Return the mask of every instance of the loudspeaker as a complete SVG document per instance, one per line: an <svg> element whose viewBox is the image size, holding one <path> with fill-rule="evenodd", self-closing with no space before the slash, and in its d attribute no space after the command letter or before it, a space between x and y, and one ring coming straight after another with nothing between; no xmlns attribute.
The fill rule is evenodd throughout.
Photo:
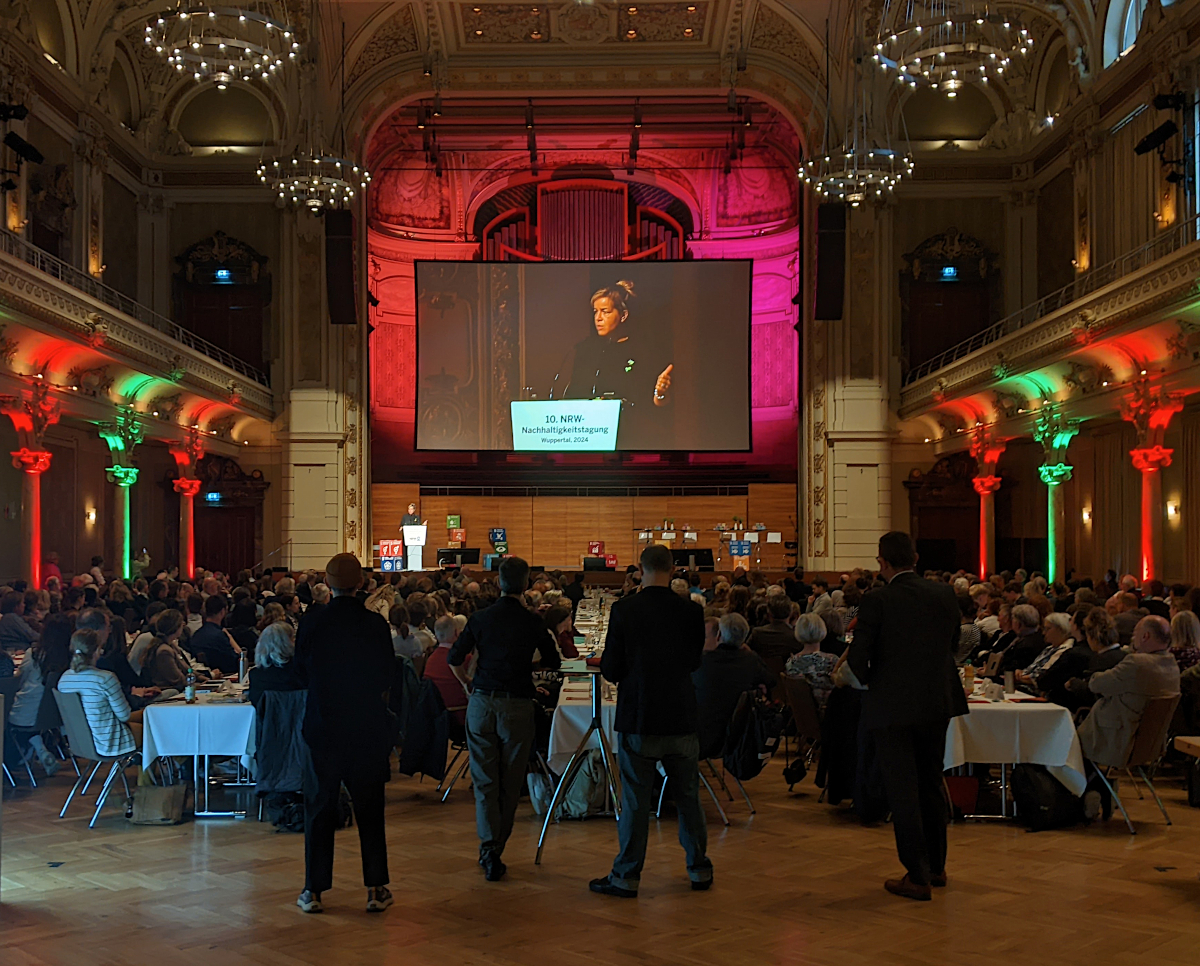
<svg viewBox="0 0 1200 966"><path fill-rule="evenodd" d="M822 203L817 209L817 242L815 308L814 319L827 321L842 319L845 285L846 206L841 203Z"/></svg>
<svg viewBox="0 0 1200 966"><path fill-rule="evenodd" d="M329 210L324 213L325 231L326 285L328 310L331 323L337 325L357 325L357 305L355 293L353 237L353 216L349 210Z"/></svg>

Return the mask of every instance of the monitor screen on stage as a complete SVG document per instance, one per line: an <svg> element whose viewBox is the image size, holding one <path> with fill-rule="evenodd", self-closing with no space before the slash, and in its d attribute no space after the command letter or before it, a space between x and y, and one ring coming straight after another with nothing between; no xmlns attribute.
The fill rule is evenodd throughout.
<svg viewBox="0 0 1200 966"><path fill-rule="evenodd" d="M488 450L564 453L631 451L745 452L751 450L749 360L752 261L746 259L662 262L420 262L416 263L417 315L416 447L421 450Z"/></svg>

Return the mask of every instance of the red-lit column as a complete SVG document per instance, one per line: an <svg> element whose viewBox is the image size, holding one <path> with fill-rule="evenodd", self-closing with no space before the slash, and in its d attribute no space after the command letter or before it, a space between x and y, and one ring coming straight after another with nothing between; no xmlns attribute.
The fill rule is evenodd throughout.
<svg viewBox="0 0 1200 966"><path fill-rule="evenodd" d="M1001 485L1000 477L993 475L973 477L974 487L980 498L979 531L979 575L981 580L985 580L995 569L995 520L994 495Z"/></svg>
<svg viewBox="0 0 1200 966"><path fill-rule="evenodd" d="M1130 451L1134 467L1141 473L1141 575L1143 582L1160 576L1162 554L1163 528L1162 469L1171 465L1173 450L1157 445L1137 448Z"/></svg>
<svg viewBox="0 0 1200 966"><path fill-rule="evenodd" d="M21 520L22 524L22 574L28 575L31 588L40 589L42 582L41 512L40 483L42 473L50 467L51 452L24 447L11 453L14 467L23 471Z"/></svg>
<svg viewBox="0 0 1200 966"><path fill-rule="evenodd" d="M193 478L178 478L173 481L173 487L180 497L179 533L180 537L179 549L180 557L179 564L181 579L191 580L195 570L194 513L194 498L201 488L201 480Z"/></svg>

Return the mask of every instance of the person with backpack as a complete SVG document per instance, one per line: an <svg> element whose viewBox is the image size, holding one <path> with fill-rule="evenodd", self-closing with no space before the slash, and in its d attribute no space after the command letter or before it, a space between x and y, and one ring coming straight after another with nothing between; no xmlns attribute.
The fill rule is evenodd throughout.
<svg viewBox="0 0 1200 966"><path fill-rule="evenodd" d="M688 874L694 892L711 888L714 870L707 854L706 820L699 798L700 777L697 697L691 674L701 666L705 637L704 608L670 589L673 565L671 550L657 544L644 548L640 560L643 575L639 592L613 603L600 670L605 678L619 685L615 723L621 784L621 809L618 827L620 849L609 875L591 881L588 888L599 894L627 898L637 897L646 851L657 764L661 762L678 810L681 842L686 853Z"/></svg>

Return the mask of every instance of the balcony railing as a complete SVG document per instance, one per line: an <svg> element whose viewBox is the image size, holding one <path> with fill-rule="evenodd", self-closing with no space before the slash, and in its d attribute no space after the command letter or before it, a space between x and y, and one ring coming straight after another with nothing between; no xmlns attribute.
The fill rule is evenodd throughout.
<svg viewBox="0 0 1200 966"><path fill-rule="evenodd" d="M49 276L168 336L175 341L219 363L266 388L270 386L269 376L264 372L189 331L165 317L6 230L0 229L0 250L20 260Z"/></svg>
<svg viewBox="0 0 1200 966"><path fill-rule="evenodd" d="M1179 250L1198 239L1200 215L1180 223L1146 243L1104 265L1080 274L1072 282L1026 306L907 372L903 384L907 386L1000 339L1007 336L1137 270Z"/></svg>

